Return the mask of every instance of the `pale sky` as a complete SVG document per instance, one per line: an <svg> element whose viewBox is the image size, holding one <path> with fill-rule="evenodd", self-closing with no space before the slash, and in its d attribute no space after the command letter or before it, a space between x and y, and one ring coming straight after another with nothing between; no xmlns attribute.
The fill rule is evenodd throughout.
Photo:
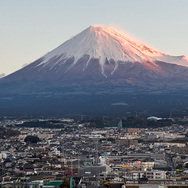
<svg viewBox="0 0 188 188"><path fill-rule="evenodd" d="M126 32L138 41L146 44L155 49L171 55L183 55L188 56L188 0L0 0L0 75L3 73L8 74L17 70L34 61L91 25L99 24L107 26L113 26Z"/></svg>

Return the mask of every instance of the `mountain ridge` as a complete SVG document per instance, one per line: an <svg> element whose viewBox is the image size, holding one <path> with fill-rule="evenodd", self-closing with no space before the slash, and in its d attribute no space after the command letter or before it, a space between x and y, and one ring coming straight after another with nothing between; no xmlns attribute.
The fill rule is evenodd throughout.
<svg viewBox="0 0 188 188"><path fill-rule="evenodd" d="M188 67L188 58L185 56L172 56L153 49L145 45L135 41L125 36L112 28L102 26L95 25L91 26L72 38L68 40L59 46L36 61L25 67L31 67L31 64L37 64L32 68L39 72L43 69L46 69L46 71L50 71L53 69L58 69L62 71L62 74L66 73L76 66L78 67L81 61L85 61L82 66L82 71L86 70L90 62L96 62L98 59L99 70L106 78L114 74L119 65L129 63L131 62L132 64L139 63L145 68L159 74L162 74L161 69L157 62L164 62L181 66ZM106 76L105 72L105 68L108 73Z"/></svg>
<svg viewBox="0 0 188 188"><path fill-rule="evenodd" d="M0 112L11 110L17 111L19 109L25 112L41 110L41 112L49 110L63 112L83 112L88 110L99 111L103 110L112 111L117 110L116 106L111 104L128 104L125 106L121 107L121 111L140 108L144 109L164 107L180 106L188 104L188 99L187 95L188 87L187 83L188 79L188 61L186 56L172 56L153 49L145 45L135 41L119 33L113 29L102 26L91 26L77 35L37 60L14 73L0 79ZM54 110L57 106L58 110Z"/></svg>

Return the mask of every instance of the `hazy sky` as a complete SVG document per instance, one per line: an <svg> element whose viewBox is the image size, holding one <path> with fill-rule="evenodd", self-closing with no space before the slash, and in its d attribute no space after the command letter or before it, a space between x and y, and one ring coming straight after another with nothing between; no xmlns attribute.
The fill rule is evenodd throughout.
<svg viewBox="0 0 188 188"><path fill-rule="evenodd" d="M77 34L91 25L100 24L107 26L112 26L125 31L135 38L139 41L163 52L173 55L184 55L188 56L188 0L0 0L0 75L3 73L8 74L19 69L25 65L30 63L42 56L73 36Z"/></svg>

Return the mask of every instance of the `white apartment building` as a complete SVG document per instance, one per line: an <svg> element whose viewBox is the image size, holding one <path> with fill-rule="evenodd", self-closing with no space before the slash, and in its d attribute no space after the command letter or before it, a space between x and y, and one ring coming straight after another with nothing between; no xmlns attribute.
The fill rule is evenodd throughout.
<svg viewBox="0 0 188 188"><path fill-rule="evenodd" d="M138 180L140 178L145 177L149 179L150 180L162 180L166 179L166 175L165 171L159 171L156 170L152 171L133 171L131 172L132 176L133 181L134 180Z"/></svg>

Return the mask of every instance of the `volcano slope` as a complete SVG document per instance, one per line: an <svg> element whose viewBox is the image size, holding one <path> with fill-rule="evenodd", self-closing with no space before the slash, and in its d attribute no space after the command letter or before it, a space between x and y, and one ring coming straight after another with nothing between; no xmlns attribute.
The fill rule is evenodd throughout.
<svg viewBox="0 0 188 188"><path fill-rule="evenodd" d="M188 74L188 59L184 56L172 56L153 49L145 45L135 41L122 34L114 29L102 26L91 26L77 35L29 65L5 77L0 79L0 113L5 114L52 114L61 113L65 114L88 113L92 114L97 113L101 114L143 110L168 111L175 108L184 109L188 104L187 88Z"/></svg>

